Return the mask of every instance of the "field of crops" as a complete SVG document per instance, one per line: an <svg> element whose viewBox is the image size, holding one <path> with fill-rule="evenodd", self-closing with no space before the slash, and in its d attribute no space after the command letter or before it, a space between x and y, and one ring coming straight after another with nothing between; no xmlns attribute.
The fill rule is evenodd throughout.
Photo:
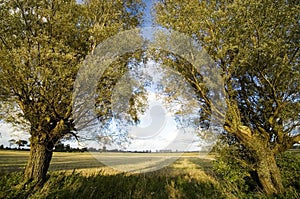
<svg viewBox="0 0 300 199"><path fill-rule="evenodd" d="M199 168L200 166L209 167L211 160L215 157L204 153L185 153L181 154L173 153L95 153L83 152L85 153L78 152L74 153L60 152L54 152L49 171L71 171L76 170L84 172L96 172L103 169L116 172L121 171L119 172L126 171L123 166L138 168L145 168L149 165L165 159L169 160L162 166L158 164L159 168L167 167L175 169L175 168L179 168L179 162L189 162L189 167ZM0 174L24 170L29 155L29 151L20 151L0 150ZM182 164L180 168L186 167L187 166ZM156 170L155 167L151 170ZM143 173L143 170L139 171Z"/></svg>

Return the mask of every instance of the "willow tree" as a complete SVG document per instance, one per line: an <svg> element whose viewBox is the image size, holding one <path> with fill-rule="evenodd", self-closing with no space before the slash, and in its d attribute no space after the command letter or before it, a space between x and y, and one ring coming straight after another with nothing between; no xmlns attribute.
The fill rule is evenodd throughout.
<svg viewBox="0 0 300 199"><path fill-rule="evenodd" d="M42 1L30 0L26 1L20 0L13 0L0 2L0 89L0 96L3 103L11 105L8 113L13 119L9 122L20 121L22 125L27 125L31 136L30 141L30 156L25 171L25 180L35 180L38 185L42 185L46 178L46 174L52 157L52 153L55 143L65 135L70 134L76 136L72 116L72 100L73 84L79 67L82 61L88 53L92 52L96 44L115 34L120 31L134 27L139 24L139 14L138 9L140 5L139 1L97 1L91 0L78 4L73 0L64 0Z"/></svg>
<svg viewBox="0 0 300 199"><path fill-rule="evenodd" d="M156 6L156 22L166 28L182 32L194 39L205 49L220 70L224 82L227 109L225 117L224 128L227 132L233 135L250 151L255 161L255 169L263 189L267 194L280 193L284 191L279 171L275 159L275 155L289 149L294 144L300 141L300 134L296 127L300 125L300 96L299 35L300 31L299 26L300 17L299 12L300 7L299 1L287 0L274 1L270 0L252 0L238 1L218 0L212 1L200 0L160 0ZM195 85L195 89L199 94L203 93L203 87ZM206 102L210 108L214 106L208 99ZM190 76L183 72L182 76Z"/></svg>

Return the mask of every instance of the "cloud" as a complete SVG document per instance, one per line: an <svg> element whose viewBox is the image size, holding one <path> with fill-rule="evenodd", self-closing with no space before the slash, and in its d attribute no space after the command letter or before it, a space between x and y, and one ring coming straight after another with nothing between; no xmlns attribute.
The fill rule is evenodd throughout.
<svg viewBox="0 0 300 199"><path fill-rule="evenodd" d="M17 130L18 129L14 127L10 124L2 121L0 123L0 131L1 135L0 140L0 145L4 144L4 147L9 147L11 143L7 142L11 139L16 139L14 140L21 139L28 140L30 136L29 133L23 131Z"/></svg>

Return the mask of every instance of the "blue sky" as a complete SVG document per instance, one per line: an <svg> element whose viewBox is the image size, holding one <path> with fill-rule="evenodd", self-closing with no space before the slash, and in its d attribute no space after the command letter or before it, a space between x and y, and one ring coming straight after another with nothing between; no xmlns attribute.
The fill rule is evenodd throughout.
<svg viewBox="0 0 300 199"><path fill-rule="evenodd" d="M148 27L153 25L153 18L151 14L151 11L153 6L156 1L157 0L144 0L145 4L146 4L145 11L143 18L144 21L143 26L144 27Z"/></svg>

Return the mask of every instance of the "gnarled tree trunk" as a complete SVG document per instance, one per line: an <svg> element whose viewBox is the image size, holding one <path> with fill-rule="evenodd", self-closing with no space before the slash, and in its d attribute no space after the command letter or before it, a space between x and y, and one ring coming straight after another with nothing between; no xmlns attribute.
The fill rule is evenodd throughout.
<svg viewBox="0 0 300 199"><path fill-rule="evenodd" d="M258 151L259 157L258 156L257 172L259 179L263 189L268 195L282 193L284 192L284 188L282 183L281 176L280 172L275 159L275 154L266 150L267 151Z"/></svg>
<svg viewBox="0 0 300 199"><path fill-rule="evenodd" d="M25 169L25 180L28 181L33 181L35 182L37 186L42 186L46 179L46 175L49 167L50 166L50 162L52 158L54 144L52 142L46 143L44 143L32 142L30 146L30 154L27 165Z"/></svg>
<svg viewBox="0 0 300 199"><path fill-rule="evenodd" d="M276 194L284 192L284 188L282 183L281 176L279 169L276 162L275 156L276 154L269 148L267 143L268 141L267 139L263 139L249 128L244 126L238 126L237 131L233 131L225 126L225 129L235 135L240 141L244 145L250 150L253 151L253 156L256 160L256 171L258 176L259 182L264 192L269 195Z"/></svg>
<svg viewBox="0 0 300 199"><path fill-rule="evenodd" d="M55 123L57 124L50 129L48 125L43 126L39 126L35 129L39 130L30 132L32 136L30 139L31 144L30 147L30 154L27 165L25 169L25 180L29 182L33 180L37 187L41 187L46 180L47 171L48 171L52 157L54 145L70 128L66 124L62 118L60 121ZM44 131L41 129L48 129L48 131Z"/></svg>

